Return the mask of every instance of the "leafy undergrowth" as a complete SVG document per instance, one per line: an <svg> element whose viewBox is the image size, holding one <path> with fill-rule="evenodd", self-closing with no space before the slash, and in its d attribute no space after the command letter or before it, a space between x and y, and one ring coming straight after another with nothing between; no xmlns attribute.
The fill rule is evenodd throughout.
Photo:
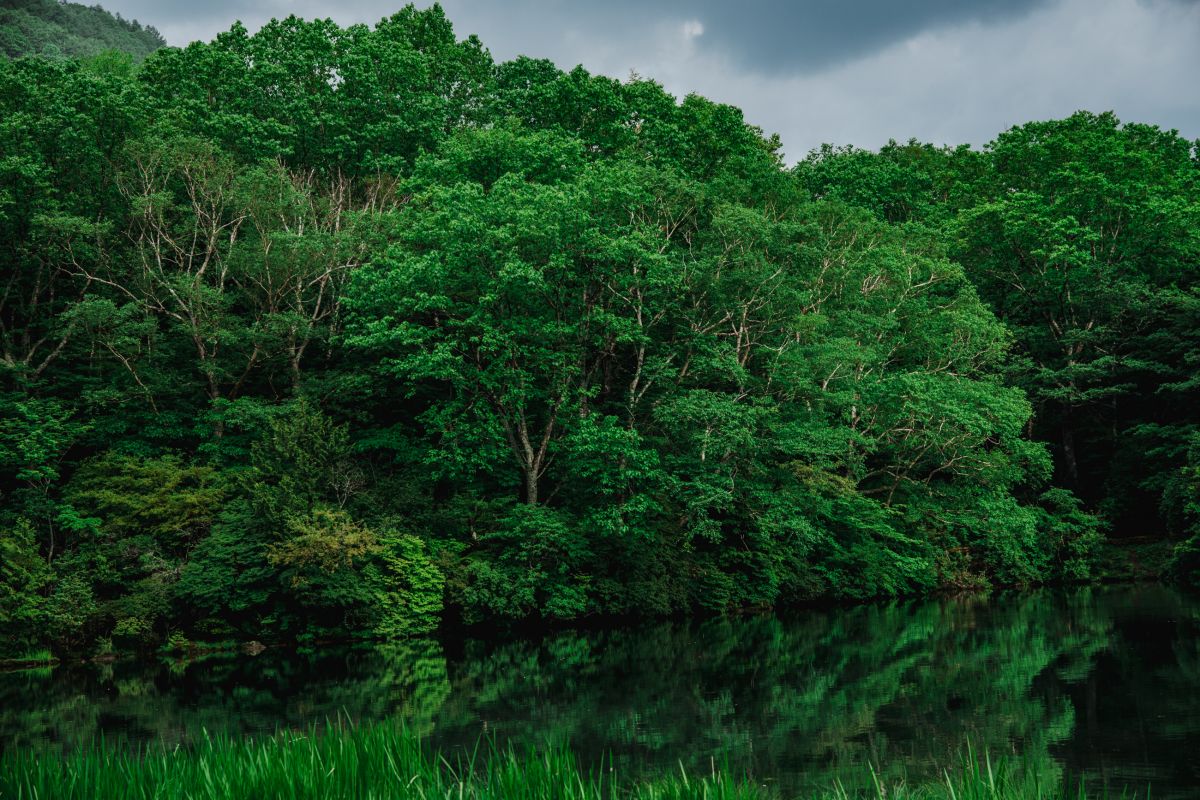
<svg viewBox="0 0 1200 800"><path fill-rule="evenodd" d="M1099 548L1095 570L1095 577L1104 581L1151 580L1159 578L1164 574L1176 543L1156 538L1131 538L1121 540L1109 541Z"/></svg>
<svg viewBox="0 0 1200 800"><path fill-rule="evenodd" d="M542 753L483 746L455 760L431 753L399 725L343 726L319 735L288 733L265 739L206 737L190 749L152 748L139 754L101 742L64 759L39 757L30 751L5 752L0 758L0 797L36 800L179 798L189 800L284 800L380 800L395 798L453 798L477 800L616 800L681 800L698 797L707 800L767 800L783 796L751 781L716 770L698 777L682 771L652 781L628 782L611 770L584 771L571 753L561 748ZM867 793L850 792L837 785L810 797L821 800L868 798L904 800L1083 800L1083 790L1065 790L1059 780L1045 780L1021 769L1017 762L995 763L968 753L941 781L920 785L882 785L872 772Z"/></svg>

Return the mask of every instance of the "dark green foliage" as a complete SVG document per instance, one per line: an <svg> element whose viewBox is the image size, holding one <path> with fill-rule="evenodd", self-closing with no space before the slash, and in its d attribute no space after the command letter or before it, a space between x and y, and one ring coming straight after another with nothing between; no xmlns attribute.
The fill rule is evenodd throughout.
<svg viewBox="0 0 1200 800"><path fill-rule="evenodd" d="M1180 583L1194 590L1200 590L1200 435L1194 434L1187 452L1186 462L1172 482L1173 499L1181 509L1181 521L1190 537L1176 545L1166 569Z"/></svg>
<svg viewBox="0 0 1200 800"><path fill-rule="evenodd" d="M0 65L0 494L0 524L15 561L3 613L25 642L88 649L96 638L147 645L176 636L398 635L430 629L443 608L468 621L706 610L1089 578L1104 513L1117 531L1151 505L1181 539L1195 514L1186 443L1196 427L1197 155L1175 134L1089 114L1011 129L982 151L891 144L878 153L827 148L785 171L776 140L745 124L738 110L691 95L680 102L642 78L622 82L525 58L497 66L477 39L458 40L442 9L408 7L370 28L290 18L130 61L18 59Z"/></svg>
<svg viewBox="0 0 1200 800"><path fill-rule="evenodd" d="M0 54L13 58L23 56L76 57L94 56L107 51L125 52L139 61L166 43L155 29L107 12L101 6L51 0L6 0L0 10Z"/></svg>
<svg viewBox="0 0 1200 800"><path fill-rule="evenodd" d="M175 615L173 605L179 573L197 544L208 537L225 493L215 470L208 466L184 463L179 457L140 458L122 455L110 451L81 465L64 491L65 507L70 513L61 515L71 552L67 556L86 577L99 604L93 625L111 627L116 641L137 644L147 643L165 631Z"/></svg>
<svg viewBox="0 0 1200 800"><path fill-rule="evenodd" d="M51 571L39 552L33 525L23 518L0 530L0 643L0 657L12 657L18 655L40 640L47 620L47 604L43 589L50 583Z"/></svg>
<svg viewBox="0 0 1200 800"><path fill-rule="evenodd" d="M1194 143L1152 126L1120 123L1112 114L1078 113L1064 120L1030 123L1003 133L981 153L964 149L940 150L915 143L884 148L880 153L826 149L814 154L796 170L814 196L844 198L894 223L936 230L985 300L1014 334L1015 344L1007 370L1008 381L1024 389L1035 406L1031 434L1047 442L1054 456L1055 482L1077 494L1090 509L1103 511L1118 534L1186 536L1187 490L1181 471L1197 421L1197 292L1200 285L1200 163Z"/></svg>

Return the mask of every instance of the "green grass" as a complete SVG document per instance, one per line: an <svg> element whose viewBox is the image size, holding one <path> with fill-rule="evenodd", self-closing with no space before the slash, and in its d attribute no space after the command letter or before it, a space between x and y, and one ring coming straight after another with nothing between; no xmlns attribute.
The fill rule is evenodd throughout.
<svg viewBox="0 0 1200 800"><path fill-rule="evenodd" d="M543 753L503 750L482 745L475 752L453 760L429 752L398 724L377 724L358 727L337 727L320 735L282 734L264 739L238 739L211 735L188 749L151 748L138 754L100 742L63 759L38 755L26 750L0 754L0 798L19 800L113 800L163 798L186 800L321 800L405 798L473 800L613 800L618 797L633 800L763 800L780 796L752 783L713 769L708 775L690 775L682 770L649 782L627 782L609 769L586 771L567 750L556 749ZM940 781L922 786L880 785L865 795L846 792L837 786L815 796L823 800L844 800L861 797L895 800L1069 800L1085 795L1065 792L1059 785L1043 785L1014 766L999 765L967 755L963 764Z"/></svg>
<svg viewBox="0 0 1200 800"><path fill-rule="evenodd" d="M16 657L0 658L0 670L11 671L30 671L42 674L49 675L52 666L56 664L58 660L49 649L45 648L26 652ZM3 800L4 796L0 794L0 800Z"/></svg>
<svg viewBox="0 0 1200 800"><path fill-rule="evenodd" d="M1048 778L1034 770L1025 770L1018 760L994 761L985 753L981 758L968 749L955 767L944 770L940 780L914 785L902 782L885 784L876 777L875 771L871 769L873 789L865 793L848 792L836 785L830 794L819 796L819 800L959 800L1098 800L1113 797L1108 792L1101 795L1087 793L1082 786L1068 787L1058 778ZM1128 792L1122 792L1117 798L1133 798Z"/></svg>
<svg viewBox="0 0 1200 800"><path fill-rule="evenodd" d="M50 650L46 648L43 648L31 651L28 651L17 656L0 659L0 662L31 663L51 663L57 661Z"/></svg>

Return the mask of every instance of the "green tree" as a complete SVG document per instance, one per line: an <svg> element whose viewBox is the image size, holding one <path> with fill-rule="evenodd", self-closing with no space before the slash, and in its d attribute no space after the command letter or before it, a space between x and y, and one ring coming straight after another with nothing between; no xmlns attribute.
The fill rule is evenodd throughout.
<svg viewBox="0 0 1200 800"><path fill-rule="evenodd" d="M17 656L30 647L41 644L48 638L45 626L47 619L44 591L51 580L51 571L39 552L34 527L26 520L22 519L13 524L0 527L0 639L4 644L0 646L0 656Z"/></svg>
<svg viewBox="0 0 1200 800"><path fill-rule="evenodd" d="M1112 115L1079 113L1065 120L1024 125L1002 134L988 148L990 168L983 179L985 201L961 213L956 253L1000 317L1013 328L1022 355L1013 375L1038 407L1038 428L1049 440L1052 429L1063 479L1094 502L1100 498L1110 478L1102 467L1118 445L1118 432L1128 425L1129 395L1152 389L1157 366L1141 344L1143 320L1137 310L1163 288L1194 282L1198 250L1196 176L1191 144L1174 133L1143 125L1122 125Z"/></svg>
<svg viewBox="0 0 1200 800"><path fill-rule="evenodd" d="M127 53L139 60L166 44L156 29L105 11L100 5L87 6L83 4L50 0L8 0L0 11L0 54L13 58L24 56L71 57L90 56L113 50Z"/></svg>

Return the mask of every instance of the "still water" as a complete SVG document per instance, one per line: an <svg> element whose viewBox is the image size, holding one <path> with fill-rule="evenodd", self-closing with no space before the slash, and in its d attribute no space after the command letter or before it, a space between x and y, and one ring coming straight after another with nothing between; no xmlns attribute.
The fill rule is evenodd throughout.
<svg viewBox="0 0 1200 800"><path fill-rule="evenodd" d="M181 661L133 661L0 674L0 747L35 747L50 753L105 735L133 742L185 743L205 729L243 734L305 727L340 714L360 721L400 716L442 750L475 745L482 733L523 747L568 741L587 762L609 757L627 778L680 769L707 771L714 762L790 793L830 783L863 762L883 764L890 777L929 778L957 759L966 743L994 754L1018 754L1052 780L1066 773L1114 789L1152 785L1155 798L1200 797L1200 601L1151 585L920 601L695 622L656 623L613 630L561 632L535 639L421 641L383 649L332 649L304 655L278 650Z"/></svg>

